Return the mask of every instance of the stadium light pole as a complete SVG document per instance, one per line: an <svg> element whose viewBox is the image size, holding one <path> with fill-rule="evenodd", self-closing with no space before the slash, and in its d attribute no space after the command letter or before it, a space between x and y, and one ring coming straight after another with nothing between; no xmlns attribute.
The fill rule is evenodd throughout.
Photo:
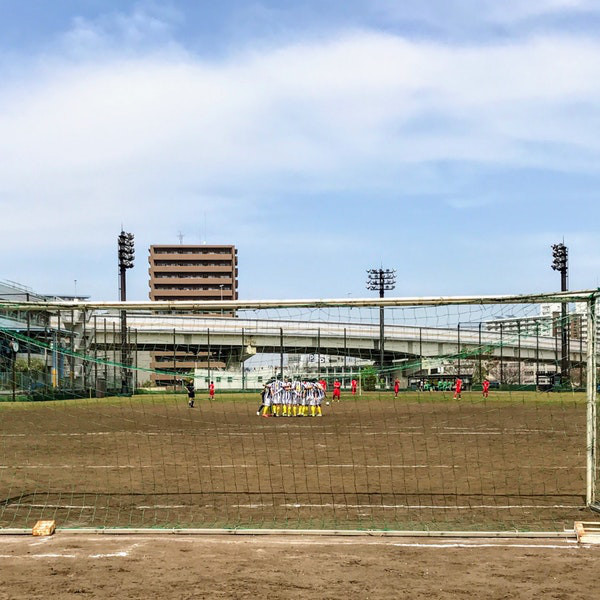
<svg viewBox="0 0 600 600"><path fill-rule="evenodd" d="M118 254L119 276L120 300L126 302L126 271L134 267L134 259L135 255L134 244L134 235L122 230L118 237ZM121 325L121 393L125 394L129 392L130 371L125 367L130 364L129 350L127 336L127 323L126 310L121 309Z"/></svg>
<svg viewBox="0 0 600 600"><path fill-rule="evenodd" d="M568 249L564 243L552 244L553 263L550 268L561 273L561 292L568 291ZM563 302L561 305L561 386L569 380L569 357L567 319L567 305Z"/></svg>
<svg viewBox="0 0 600 600"><path fill-rule="evenodd" d="M368 274L366 285L367 289L373 291L379 291L379 298L384 298L385 292L395 288L396 278L395 270L379 268L380 269L367 269L367 276ZM383 372L384 364L384 307L380 306L380 317L380 368Z"/></svg>

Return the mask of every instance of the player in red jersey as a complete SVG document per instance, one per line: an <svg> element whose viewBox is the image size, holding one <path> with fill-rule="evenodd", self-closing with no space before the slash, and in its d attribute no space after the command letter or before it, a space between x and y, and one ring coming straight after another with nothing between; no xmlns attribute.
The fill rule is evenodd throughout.
<svg viewBox="0 0 600 600"><path fill-rule="evenodd" d="M353 379L351 381L351 392L353 396L356 395L357 389L357 380Z"/></svg>
<svg viewBox="0 0 600 600"><path fill-rule="evenodd" d="M462 379L459 378L461 377L457 377L455 383L455 388L454 399L460 399L462 398L461 394L462 386Z"/></svg>
<svg viewBox="0 0 600 600"><path fill-rule="evenodd" d="M486 377L483 382L483 396L484 398L488 398L489 394L489 389L490 383L488 379Z"/></svg>
<svg viewBox="0 0 600 600"><path fill-rule="evenodd" d="M209 385L209 396L211 400L214 399L215 392L215 388L214 383L212 380Z"/></svg>
<svg viewBox="0 0 600 600"><path fill-rule="evenodd" d="M337 402L339 402L341 397L341 384L340 382L337 378L334 382L333 387L333 391L332 402L337 400Z"/></svg>
<svg viewBox="0 0 600 600"><path fill-rule="evenodd" d="M396 378L394 382L394 388L395 398L399 397L398 396L399 391L400 387L400 383L399 379Z"/></svg>

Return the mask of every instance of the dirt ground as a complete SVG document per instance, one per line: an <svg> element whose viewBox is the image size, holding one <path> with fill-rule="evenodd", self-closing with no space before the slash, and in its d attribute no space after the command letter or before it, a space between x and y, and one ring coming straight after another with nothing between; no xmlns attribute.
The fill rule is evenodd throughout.
<svg viewBox="0 0 600 600"><path fill-rule="evenodd" d="M462 539L266 536L127 535L123 536L75 534L60 532L49 538L35 538L28 536L0 536L0 600L53 598L57 600L70 598L171 599L231 598L310 599L428 598L445 599L467 598L532 600L541 598L564 599L594 599L598 597L597 570L600 547L579 546L573 540L559 539L511 540L495 539L466 540Z"/></svg>
<svg viewBox="0 0 600 600"><path fill-rule="evenodd" d="M585 508L585 401L577 395L496 394L487 402L478 394L465 394L460 402L441 394L403 394L394 402L392 395L344 398L341 403L325 407L323 418L257 418L257 396L222 396L211 402L199 397L198 408L188 409L185 397L150 397L0 405L0 527L30 527L40 518L55 519L60 527L250 527L390 529L411 530L525 530L556 531L573 527L573 521L592 518Z"/></svg>

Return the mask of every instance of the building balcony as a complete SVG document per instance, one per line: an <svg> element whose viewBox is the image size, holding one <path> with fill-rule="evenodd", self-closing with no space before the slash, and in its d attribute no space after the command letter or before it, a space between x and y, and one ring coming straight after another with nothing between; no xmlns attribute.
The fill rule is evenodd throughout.
<svg viewBox="0 0 600 600"><path fill-rule="evenodd" d="M208 253L187 253L173 252L157 253L151 252L149 255L149 260L151 263L160 260L194 261L226 261L230 263L235 261L235 256L231 253L224 254Z"/></svg>
<svg viewBox="0 0 600 600"><path fill-rule="evenodd" d="M183 369L205 368L208 363L206 359L196 361L175 361L175 363L171 362L171 363L160 361L156 362L152 360L150 364L151 369L169 371L175 368L176 370ZM211 363L211 368L217 364L217 360Z"/></svg>
<svg viewBox="0 0 600 600"><path fill-rule="evenodd" d="M156 301L176 301L181 300L190 301L194 300L203 301L221 301L221 294L220 290L208 290L204 291L200 290L151 290L149 295L151 300ZM222 300L234 300L237 296L237 290L233 293L229 290L224 290L222 296Z"/></svg>
<svg viewBox="0 0 600 600"><path fill-rule="evenodd" d="M190 272L209 273L222 273L230 275L234 272L234 269L230 263L224 264L205 264L195 261L193 263L187 264L155 264L151 263L148 271L151 275L155 272L165 272L165 271L186 273Z"/></svg>
<svg viewBox="0 0 600 600"><path fill-rule="evenodd" d="M151 287L158 289L157 286L167 285L180 286L189 286L191 285L216 287L218 291L220 285L226 286L230 286L234 283L231 277L227 278L213 277L177 277L173 276L167 277L152 277L150 281Z"/></svg>

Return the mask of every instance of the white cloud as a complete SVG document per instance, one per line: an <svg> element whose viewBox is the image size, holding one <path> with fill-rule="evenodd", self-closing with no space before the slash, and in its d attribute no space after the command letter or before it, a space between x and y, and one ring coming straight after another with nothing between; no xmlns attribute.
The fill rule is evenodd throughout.
<svg viewBox="0 0 600 600"><path fill-rule="evenodd" d="M252 233L251 222L268 198L306 191L324 193L331 190L368 194L382 188L400 195L421 190L429 184L428 164L437 161L466 161L498 166L531 166L562 170L595 172L600 156L600 141L590 123L600 99L600 40L565 36L543 36L502 44L460 46L403 39L398 36L358 30L326 39L258 49L211 60L188 53L169 38L169 22L141 14L106 24L78 22L57 51L0 84L0 199L3 215L0 232L5 244L18 243L23 233L14 223L29 223L29 251L96 243L102 247L123 222L130 228L144 231L144 243L156 242L183 229L199 231L205 210L213 226ZM160 40L160 44L140 49L139 40ZM120 42L136 50L125 55L118 52Z"/></svg>
<svg viewBox="0 0 600 600"><path fill-rule="evenodd" d="M81 17L74 17L71 28L58 39L60 49L72 57L80 58L101 53L119 52L139 50L158 43L175 47L171 42L175 27L183 20L183 15L170 6L147 2L143 4L138 3L130 14L116 12L102 15L95 19L88 19Z"/></svg>
<svg viewBox="0 0 600 600"><path fill-rule="evenodd" d="M248 188L271 189L286 185L286 178L297 176L325 187L368 185L373 172L389 179L400 166L438 160L459 160L578 169L594 168L600 143L585 118L600 98L600 42L559 37L534 39L507 46L455 47L407 41L393 36L359 32L326 42L301 44L238 56L216 64L190 56L174 58L157 55L52 66L48 71L28 73L17 87L0 89L0 146L3 195L14 198L56 194L65 203L69 197L102 196L104 187L119 206L125 197L161 202L165 195L190 187L200 190L227 189L237 194ZM558 160L544 151L543 143L574 146L578 152ZM533 153L530 144L542 145Z"/></svg>
<svg viewBox="0 0 600 600"><path fill-rule="evenodd" d="M600 6L596 0L429 0L421 2L401 3L394 0L371 0L369 6L376 12L393 22L424 23L438 31L454 31L463 36L478 31L490 31L490 27L505 27L504 33L515 32L515 27L549 18L559 18L600 12Z"/></svg>
<svg viewBox="0 0 600 600"><path fill-rule="evenodd" d="M515 22L520 20L552 15L585 12L589 11L592 12L597 11L599 7L595 0L528 0L524 2L521 0L505 0L501 3L492 1L486 3L485 9L486 18L493 21L504 22Z"/></svg>

